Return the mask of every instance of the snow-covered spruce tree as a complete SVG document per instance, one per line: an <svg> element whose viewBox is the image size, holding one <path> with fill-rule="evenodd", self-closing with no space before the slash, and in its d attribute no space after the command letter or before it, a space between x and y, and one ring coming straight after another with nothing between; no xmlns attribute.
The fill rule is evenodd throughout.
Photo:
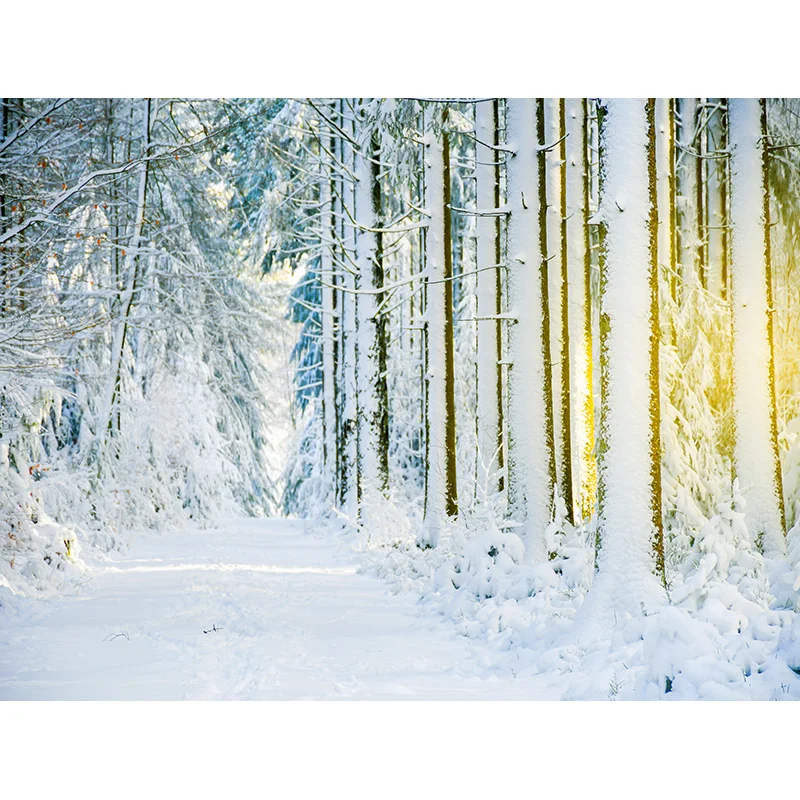
<svg viewBox="0 0 800 800"><path fill-rule="evenodd" d="M599 216L604 229L601 274L600 362L602 391L599 442L598 532L599 545L598 574L582 609L583 625L593 620L610 625L612 614L637 616L651 612L665 601L663 544L661 528L658 366L658 282L654 100L627 99L602 101L601 152L602 192Z"/></svg>
<svg viewBox="0 0 800 800"><path fill-rule="evenodd" d="M477 486L484 487L488 496L502 487L503 448L502 435L503 424L501 358L502 335L500 315L501 311L501 277L500 273L501 251L499 204L500 200L499 102L496 98L477 102L475 111L477 227L476 231L477 277L477 403L478 463Z"/></svg>
<svg viewBox="0 0 800 800"><path fill-rule="evenodd" d="M783 495L777 439L773 331L773 294L770 237L770 204L768 178L768 137L766 101L754 99L731 99L729 105L731 164L730 168L731 272L730 294L733 318L733 373L735 430L734 469L746 501L745 517L751 537L762 547L765 554L773 557L785 554Z"/></svg>
<svg viewBox="0 0 800 800"><path fill-rule="evenodd" d="M564 196L565 204L564 222L567 248L565 261L567 274L564 285L568 294L566 326L569 330L569 390L572 454L572 471L575 490L574 496L575 520L588 519L593 513L596 497L596 465L594 447L593 355L591 313L592 304L591 287L591 257L589 235L589 206L588 119L586 99L570 99L565 101L565 167L567 171Z"/></svg>
<svg viewBox="0 0 800 800"><path fill-rule="evenodd" d="M417 537L418 547L429 548L438 546L442 523L458 514L457 494L452 285L452 265L450 209L450 161L447 107L440 112L436 108L427 114L428 124L423 130L425 154L424 159L425 202L428 223L425 239L426 399L426 478L424 519Z"/></svg>
<svg viewBox="0 0 800 800"><path fill-rule="evenodd" d="M556 480L553 438L553 422L548 363L549 322L547 310L546 224L543 191L543 153L539 150L544 127L542 102L530 99L508 99L507 104L507 146L511 152L508 161L508 294L510 302L508 397L508 485L510 518L519 524L528 560L534 562L547 559L545 532L551 517L552 489Z"/></svg>

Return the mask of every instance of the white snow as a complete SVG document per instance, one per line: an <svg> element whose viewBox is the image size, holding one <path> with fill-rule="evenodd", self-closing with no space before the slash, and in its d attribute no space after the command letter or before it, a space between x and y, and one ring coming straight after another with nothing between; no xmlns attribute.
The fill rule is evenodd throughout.
<svg viewBox="0 0 800 800"><path fill-rule="evenodd" d="M0 699L484 699L557 699L558 693L539 678L517 680L509 670L492 670L487 645L458 636L452 625L416 603L414 595L391 595L385 581L359 573L358 556L348 542L301 521L267 520L235 520L214 531L186 530L163 535L143 534L125 555L94 563L77 590L61 598L32 601L3 594L0 612Z"/></svg>

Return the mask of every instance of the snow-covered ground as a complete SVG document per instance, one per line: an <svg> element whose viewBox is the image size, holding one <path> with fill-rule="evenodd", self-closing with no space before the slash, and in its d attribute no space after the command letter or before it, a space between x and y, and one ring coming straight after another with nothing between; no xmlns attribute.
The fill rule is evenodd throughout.
<svg viewBox="0 0 800 800"><path fill-rule="evenodd" d="M0 613L0 699L496 699L558 699L561 693L552 676L518 678L510 668L497 669L485 642L459 636L451 622L419 602L416 593L392 594L386 581L359 572L359 557L347 539L312 530L309 522L272 519L230 521L217 530L141 535L127 552L92 562L79 587L65 597L31 600L16 597Z"/></svg>

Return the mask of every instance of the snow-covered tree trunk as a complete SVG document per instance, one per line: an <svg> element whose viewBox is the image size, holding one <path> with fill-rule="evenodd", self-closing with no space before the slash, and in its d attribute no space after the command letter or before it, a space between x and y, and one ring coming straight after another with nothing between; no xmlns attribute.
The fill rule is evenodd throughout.
<svg viewBox="0 0 800 800"><path fill-rule="evenodd" d="M676 296L680 297L682 284L689 283L697 275L694 268L696 259L698 240L696 207L697 193L697 176L695 146L697 98L681 98L678 105L680 122L677 134L676 170L677 174L677 202L679 211L677 219L677 255L679 264L678 287Z"/></svg>
<svg viewBox="0 0 800 800"><path fill-rule="evenodd" d="M675 191L675 136L674 99L656 99L656 151L658 210L658 253L659 263L670 287L671 297L675 298L677 263L675 243L676 226Z"/></svg>
<svg viewBox="0 0 800 800"><path fill-rule="evenodd" d="M707 126L707 98L699 98L696 113L696 124L695 147L697 154L695 161L695 190L696 196L695 205L697 236L697 246L695 264L700 285L704 288L708 288L708 243L707 198L707 175L708 171L707 146L708 131Z"/></svg>
<svg viewBox="0 0 800 800"><path fill-rule="evenodd" d="M565 104L565 164L566 170L565 213L566 251L568 305L569 351L570 408L573 482L575 487L574 519L589 518L592 513L596 497L596 465L594 451L594 414L591 303L591 257L589 243L589 185L587 100L570 98Z"/></svg>
<svg viewBox="0 0 800 800"><path fill-rule="evenodd" d="M334 273L333 252L335 232L333 210L331 155L333 151L333 138L329 132L322 136L320 190L320 212L321 240L320 273L322 281L321 297L322 339L323 419L324 473L327 492L334 491L337 467L337 425L335 359L334 348L335 344Z"/></svg>
<svg viewBox="0 0 800 800"><path fill-rule="evenodd" d="M345 176L342 186L343 224L342 260L342 307L341 316L342 362L341 449L340 484L341 502L344 513L351 519L356 519L360 492L357 458L357 422L358 418L356 373L357 303L355 276L356 266L355 192L353 181ZM342 129L352 138L353 130L352 120L348 118L352 111L343 99L340 104ZM342 138L342 160L351 171L354 167L354 152L352 144Z"/></svg>
<svg viewBox="0 0 800 800"><path fill-rule="evenodd" d="M499 264L500 242L499 218L495 213L499 192L499 153L495 148L498 138L498 104L495 99L476 103L476 202L478 214L476 251L477 259L477 436L478 449L477 470L477 485L492 494L500 488L498 470L503 466L502 432L501 369L500 365L501 323L498 317L501 309L500 273Z"/></svg>
<svg viewBox="0 0 800 800"><path fill-rule="evenodd" d="M573 523L576 518L573 479L574 472L572 391L571 338L569 268L568 258L569 244L567 221L567 148L566 105L565 98L559 98L557 117L558 123L557 138L559 202L558 213L559 224L558 239L560 254L561 277L559 294L561 355L560 372L560 385L557 392L560 405L560 435L562 458L562 463L559 475L559 492L566 506L568 520Z"/></svg>
<svg viewBox="0 0 800 800"><path fill-rule="evenodd" d="M532 99L507 99L507 145L513 152L508 161L508 291L510 317L508 355L510 363L508 375L508 472L509 510L511 518L522 526L520 530L526 545L526 558L533 562L547 560L545 530L550 521L555 471L552 406L549 378L549 335L547 308L548 289L546 260L544 178L544 154L539 152L539 144L544 135L543 104Z"/></svg>
<svg viewBox="0 0 800 800"><path fill-rule="evenodd" d="M709 154L707 199L709 284L709 289L716 295L724 299L727 295L729 254L728 211L728 158L719 155L728 151L727 136L727 98L720 98L716 100L717 106L709 122L709 133L710 141Z"/></svg>
<svg viewBox="0 0 800 800"><path fill-rule="evenodd" d="M601 129L602 194L599 214L605 230L601 260L601 284L600 355L602 394L599 439L599 494L598 498L599 572L589 597L594 599L586 614L646 613L663 600L663 540L661 532L658 367L657 233L654 100L604 100L605 114Z"/></svg>
<svg viewBox="0 0 800 800"><path fill-rule="evenodd" d="M425 206L429 217L425 240L426 288L426 486L424 520L417 537L418 547L437 547L443 521L458 514L457 500L452 285L449 141L446 130L442 130L440 139L431 125L424 135ZM446 111L442 120L443 127L447 122Z"/></svg>
<svg viewBox="0 0 800 800"><path fill-rule="evenodd" d="M785 551L782 482L777 444L773 334L773 300L771 264L769 191L767 179L768 137L765 99L731 99L729 104L730 146L731 298L733 333L733 368L735 435L734 470L746 501L745 518L752 540L761 544L766 555L779 555Z"/></svg>
<svg viewBox="0 0 800 800"><path fill-rule="evenodd" d="M6 246L0 248L0 316L8 312L8 298L5 287L9 281L8 266L8 258L6 254ZM0 98L2 105L0 109L0 145L5 141L10 132L10 98ZM5 194L0 188L0 237L5 233L9 216Z"/></svg>
<svg viewBox="0 0 800 800"><path fill-rule="evenodd" d="M358 414L358 471L361 489L361 506L367 507L388 490L388 458L384 427L387 416L386 404L385 349L384 327L378 318L379 307L382 301L383 271L378 218L380 202L380 187L378 181L378 168L375 159L379 154L373 152L373 133L371 125L363 123L368 108L362 104L356 112L362 117L355 161L356 194L355 203L357 211L358 232L356 241L358 337L356 378Z"/></svg>
<svg viewBox="0 0 800 800"><path fill-rule="evenodd" d="M571 471L569 451L569 427L568 414L569 402L564 390L568 385L568 369L567 362L568 344L564 340L566 312L565 306L564 275L563 218L564 175L562 151L559 141L562 137L561 103L558 98L544 99L546 136L545 140L546 182L546 227L549 312L550 365L553 414L555 459L559 494L564 498L571 493Z"/></svg>

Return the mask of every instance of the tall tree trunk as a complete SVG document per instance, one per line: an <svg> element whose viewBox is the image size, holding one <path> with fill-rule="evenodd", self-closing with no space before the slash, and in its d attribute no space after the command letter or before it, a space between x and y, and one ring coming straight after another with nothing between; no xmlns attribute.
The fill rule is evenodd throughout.
<svg viewBox="0 0 800 800"><path fill-rule="evenodd" d="M768 172L768 134L765 99L731 99L729 107L731 157L730 213L731 227L731 296L733 335L733 369L735 434L734 469L746 501L745 517L752 540L761 544L765 553L773 556L785 553L783 493L777 442L773 332L773 310Z"/></svg>
<svg viewBox="0 0 800 800"><path fill-rule="evenodd" d="M9 280L8 258L6 254L6 246L1 246L0 251L0 317L9 311L9 300L6 287ZM4 142L10 133L10 98L1 98L2 106L0 110L0 145ZM1 186L0 188L0 236L6 232L10 215L10 207L7 203L7 198Z"/></svg>
<svg viewBox="0 0 800 800"><path fill-rule="evenodd" d="M548 287L551 390L552 397L556 470L559 493L564 499L571 494L571 474L568 436L569 422L565 415L569 401L564 396L565 386L568 386L568 368L566 364L567 344L564 340L565 296L563 285L564 268L562 199L564 193L561 148L557 143L562 135L561 104L558 98L544 99L545 117L545 143L548 147L544 153L546 168L546 227Z"/></svg>
<svg viewBox="0 0 800 800"><path fill-rule="evenodd" d="M607 621L612 613L626 612L635 615L646 613L663 600L663 538L661 533L658 374L657 251L658 225L656 201L655 127L654 100L605 100L606 113L601 127L602 187L600 218L605 231L601 264L601 371L602 395L599 440L599 492L598 527L602 548L599 555L599 570L584 618L600 613Z"/></svg>
<svg viewBox="0 0 800 800"><path fill-rule="evenodd" d="M707 139L708 135L707 124L707 98L699 98L696 110L696 122L695 147L697 154L695 161L695 188L696 196L695 205L697 236L696 270L700 284L704 289L708 288L708 237L707 202Z"/></svg>
<svg viewBox="0 0 800 800"><path fill-rule="evenodd" d="M676 98L669 98L668 102L667 139L667 160L669 196L667 210L667 215L663 218L668 221L669 239L669 255L667 260L662 256L669 269L670 292L672 300L676 301L678 296L677 291L679 280L678 253L679 255L677 211L677 174L676 151Z"/></svg>
<svg viewBox="0 0 800 800"><path fill-rule="evenodd" d="M566 238L566 276L568 320L566 324L572 332L566 336L569 343L570 410L573 478L575 488L574 519L589 518L593 512L596 496L596 466L594 450L594 410L591 309L591 257L589 241L589 154L587 101L583 99L566 100L565 116L565 165L566 169L564 223Z"/></svg>
<svg viewBox="0 0 800 800"><path fill-rule="evenodd" d="M458 513L457 499L453 327L450 189L449 139L445 128L448 113L444 111L440 139L432 127L425 133L425 203L429 219L425 240L426 280L426 394L427 427L426 438L426 488L424 520L417 538L418 547L427 548L437 546L443 520Z"/></svg>
<svg viewBox="0 0 800 800"><path fill-rule="evenodd" d="M566 101L562 97L558 102L558 160L559 208L560 228L559 232L561 275L560 287L561 349L561 379L560 384L562 469L560 475L560 494L565 503L569 521L574 522L576 518L573 479L573 449L572 376L570 325L570 295L568 254L569 248L567 217L567 148Z"/></svg>
<svg viewBox="0 0 800 800"><path fill-rule="evenodd" d="M333 251L335 234L333 208L331 154L333 150L333 137L328 133L322 135L320 154L321 161L320 190L320 225L321 237L320 274L322 281L321 297L322 347L322 380L323 384L322 401L324 479L327 492L333 492L335 488L337 465L337 417L334 343L335 339L334 279Z"/></svg>
<svg viewBox="0 0 800 800"><path fill-rule="evenodd" d="M707 203L709 283L708 287L716 296L726 299L728 277L728 218L727 214L728 198L728 158L721 155L727 151L727 99L719 98L709 120L709 153Z"/></svg>
<svg viewBox="0 0 800 800"><path fill-rule="evenodd" d="M679 100L679 122L677 136L676 162L677 184L677 203L679 212L677 218L677 254L679 266L677 297L682 297L681 286L694 278L698 239L696 206L697 196L697 175L695 145L697 100L693 98L684 98Z"/></svg>
<svg viewBox="0 0 800 800"><path fill-rule="evenodd" d="M501 344L501 321L497 318L500 311L499 259L500 245L499 217L492 213L499 204L499 153L492 145L497 144L499 121L497 100L476 103L476 203L478 212L476 252L477 264L477 442L478 446L477 487L484 487L490 496L501 488L497 472L502 466L502 410L500 384L501 372L498 355Z"/></svg>
<svg viewBox="0 0 800 800"><path fill-rule="evenodd" d="M378 218L380 199L379 171L371 127L364 118L367 112L365 105L358 106L360 132L355 167L358 230L356 248L358 303L358 339L356 376L358 393L358 471L361 487L361 508L366 509L388 490L388 458L384 426L387 418L385 365L386 361L384 326L378 318L384 280Z"/></svg>
<svg viewBox="0 0 800 800"><path fill-rule="evenodd" d="M352 180L345 176L342 187L343 220L342 267L342 390L343 397L341 422L342 432L340 483L341 481L341 503L345 514L352 519L357 518L360 489L357 456L358 417L356 372L357 354L357 303L355 275L356 265L356 237L355 222L356 214L355 191ZM352 121L346 118L352 113L346 102L340 100L341 126L352 138L353 128ZM352 145L342 139L342 158L351 171L354 167L354 153Z"/></svg>
<svg viewBox="0 0 800 800"><path fill-rule="evenodd" d="M551 516L553 486L556 480L553 435L552 396L549 375L549 336L546 232L544 186L544 154L537 151L544 137L544 119L542 102L531 99L508 99L507 104L507 143L513 153L508 162L508 296L513 320L509 330L508 413L508 485L510 518L521 525L521 533L526 545L526 558L531 562L547 560L545 532Z"/></svg>

